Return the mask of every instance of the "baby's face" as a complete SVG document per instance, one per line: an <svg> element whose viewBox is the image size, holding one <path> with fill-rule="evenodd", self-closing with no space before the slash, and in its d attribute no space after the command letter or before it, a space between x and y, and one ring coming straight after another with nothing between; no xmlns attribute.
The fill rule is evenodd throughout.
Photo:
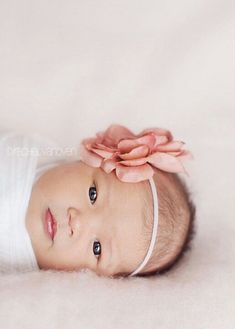
<svg viewBox="0 0 235 329"><path fill-rule="evenodd" d="M144 225L143 220L143 195L141 183L123 183L117 179L114 172L107 174L100 168L93 168L79 161L59 165L49 170L36 181L33 187L26 215L26 227L29 234L38 264L41 269L76 270L87 268L101 275L114 276L121 273L131 273L141 262L146 252L147 246L144 245L143 232ZM45 228L45 214L48 207L57 221L57 232L52 240Z"/></svg>

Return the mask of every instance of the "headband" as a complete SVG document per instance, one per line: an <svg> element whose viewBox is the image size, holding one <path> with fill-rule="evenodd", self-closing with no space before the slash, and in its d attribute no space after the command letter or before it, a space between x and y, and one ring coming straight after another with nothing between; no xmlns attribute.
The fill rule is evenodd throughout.
<svg viewBox="0 0 235 329"><path fill-rule="evenodd" d="M153 178L150 178L149 181L152 193L153 199L153 224L151 241L147 252L145 257L142 262L137 268L134 272L133 272L128 276L133 276L140 272L144 267L147 263L151 256L157 239L158 221L158 204L157 189L155 184Z"/></svg>
<svg viewBox="0 0 235 329"><path fill-rule="evenodd" d="M98 132L95 137L83 139L80 145L80 157L83 162L93 167L100 167L108 174L114 171L118 179L124 182L135 183L147 180L149 181L153 198L153 226L151 239L149 247L144 259L134 272L129 275L134 276L142 270L149 260L152 254L157 239L158 219L158 205L157 188L152 177L153 177L156 168L162 171L173 173L184 173L189 176L183 165L183 160L193 160L193 154L187 150L183 149L185 142L174 140L172 133L168 130L161 128L149 128L145 129L138 134L134 134L131 130L121 125L112 124L103 132Z"/></svg>

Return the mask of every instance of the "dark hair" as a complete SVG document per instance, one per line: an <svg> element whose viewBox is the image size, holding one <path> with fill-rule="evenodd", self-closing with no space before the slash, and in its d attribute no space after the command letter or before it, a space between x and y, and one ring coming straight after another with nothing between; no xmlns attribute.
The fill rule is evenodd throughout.
<svg viewBox="0 0 235 329"><path fill-rule="evenodd" d="M159 234L157 246L154 251L149 261L141 272L136 275L138 276L150 276L158 274L165 274L183 259L185 253L191 249L192 241L196 232L195 223L196 211L196 207L191 197L191 193L183 179L176 174L163 173L162 175L170 179L173 189L164 187L158 185L159 213L159 219L162 218L162 222L167 228L162 230ZM180 243L180 247L175 248L177 244L173 240L172 233L177 228L184 233L184 239ZM149 225L150 221L147 217L146 224L146 229L145 236L149 238L152 232L152 225ZM156 263L156 257L163 259L167 254L168 260L159 267ZM182 216L187 213L187 224L182 220ZM152 211L151 210L146 212L146 216L150 216L152 221ZM174 247L177 252L173 252L173 256L169 260L169 256ZM182 200L183 205L179 207L177 200ZM179 199L173 196L177 193L179 195ZM158 249L160 244L160 250ZM157 248L158 252L155 252Z"/></svg>

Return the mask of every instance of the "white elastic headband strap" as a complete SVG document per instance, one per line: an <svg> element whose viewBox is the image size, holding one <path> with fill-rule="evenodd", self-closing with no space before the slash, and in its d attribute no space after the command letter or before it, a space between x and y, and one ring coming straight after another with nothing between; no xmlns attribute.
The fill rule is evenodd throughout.
<svg viewBox="0 0 235 329"><path fill-rule="evenodd" d="M140 272L144 267L147 263L151 256L152 252L153 251L157 236L158 222L158 205L157 188L152 177L151 179L150 177L149 181L151 188L153 199L153 225L151 241L149 247L148 251L143 261L142 262L135 271L130 274L130 276L133 276Z"/></svg>

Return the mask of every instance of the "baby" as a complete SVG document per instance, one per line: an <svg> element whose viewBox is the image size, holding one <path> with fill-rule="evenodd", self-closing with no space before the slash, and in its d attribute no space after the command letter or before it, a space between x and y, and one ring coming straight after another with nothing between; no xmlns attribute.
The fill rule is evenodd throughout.
<svg viewBox="0 0 235 329"><path fill-rule="evenodd" d="M164 272L169 269L180 259L184 252L188 248L194 232L195 207L189 197L189 193L185 184L176 173L182 172L186 173L182 163L184 159L192 158L191 152L182 149L184 142L174 141L172 135L168 130L157 128L144 129L140 134L136 135L125 127L118 125L112 125L104 132L97 133L96 137L84 139L80 145L80 158L73 161L54 162L51 167L47 165L34 180L30 194L25 215L25 225L31 244L38 268L71 271L76 271L82 269L89 269L100 275L113 277L135 275L145 276Z"/></svg>

